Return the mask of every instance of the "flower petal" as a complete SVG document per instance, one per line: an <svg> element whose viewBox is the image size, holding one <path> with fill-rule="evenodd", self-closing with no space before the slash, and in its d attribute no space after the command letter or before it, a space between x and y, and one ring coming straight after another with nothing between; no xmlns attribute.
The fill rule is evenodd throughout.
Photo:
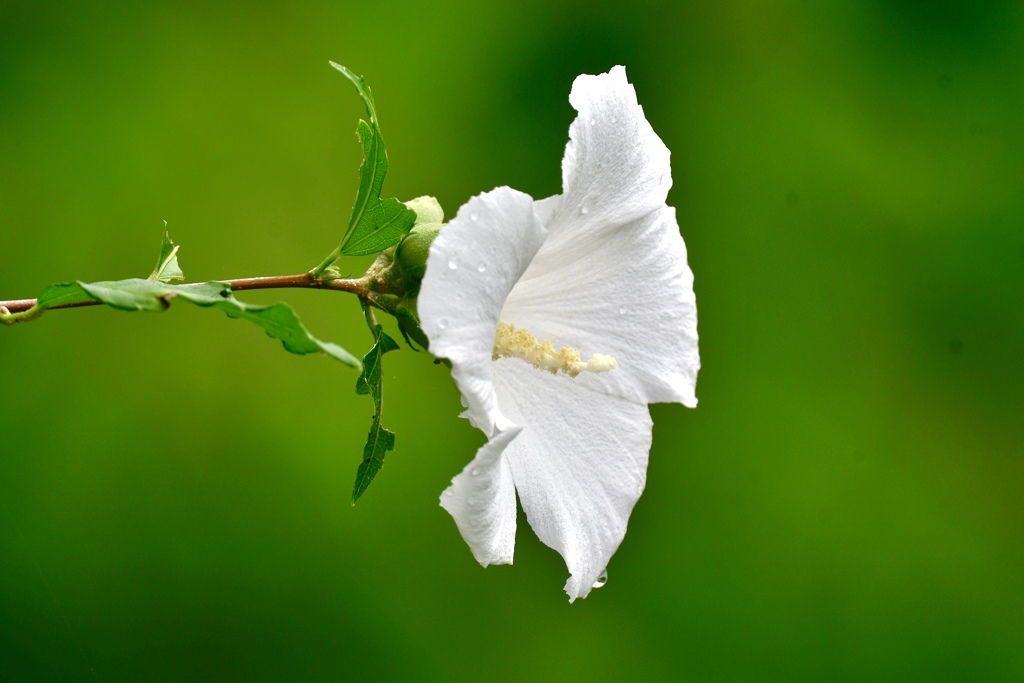
<svg viewBox="0 0 1024 683"><path fill-rule="evenodd" d="M571 574L565 588L571 600L587 595L624 537L630 512L644 489L652 423L647 406L593 391L564 374L554 375L537 370L518 359L503 359L494 363L494 379L502 412L524 429L504 450L519 497L530 524L541 540L562 555Z"/></svg>
<svg viewBox="0 0 1024 683"><path fill-rule="evenodd" d="M452 375L463 397L471 423L491 437L497 428L509 427L498 411L491 378L492 353L499 314L507 296L542 244L546 233L534 214L532 197L503 186L474 198L461 207L456 217L441 230L430 249L426 272L418 298L418 308L422 328L429 340L431 354L453 361Z"/></svg>
<svg viewBox="0 0 1024 683"><path fill-rule="evenodd" d="M609 73L598 75L581 75L574 80L569 100L579 114L570 127L570 137L562 162L563 187L561 209L551 223L544 223L551 233L549 240L556 244L577 240L581 234L630 222L664 206L671 183L670 152L649 124L622 67L617 65Z"/></svg>
<svg viewBox="0 0 1024 683"><path fill-rule="evenodd" d="M513 560L516 525L516 498L512 474L503 452L507 446L520 432L520 428L512 428L498 433L481 448L472 462L452 480L452 484L441 494L440 503L452 516L477 561L485 567L491 564L511 564Z"/></svg>
<svg viewBox="0 0 1024 683"><path fill-rule="evenodd" d="M576 244L555 244L547 240L505 303L500 320L526 328L540 339L550 339L557 348L563 345L578 349L585 360L595 353L611 355L618 361L617 369L597 375L585 372L575 379L579 384L637 402L680 402L691 407L696 405L695 389L699 360L693 276L686 262L686 248L677 228L674 208L663 207L649 215L613 229L580 237Z"/></svg>

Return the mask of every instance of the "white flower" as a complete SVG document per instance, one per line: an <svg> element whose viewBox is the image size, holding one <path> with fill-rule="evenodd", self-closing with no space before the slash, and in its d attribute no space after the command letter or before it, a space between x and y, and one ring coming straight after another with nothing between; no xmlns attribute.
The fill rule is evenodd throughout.
<svg viewBox="0 0 1024 683"><path fill-rule="evenodd" d="M673 210L664 203L671 183L669 152L645 118L622 66L606 74L576 78L569 101L578 112L562 164L563 194L540 201L505 186L471 199L433 241L417 306L432 354L449 359L469 420L490 439L441 497L441 504L451 515L481 565L512 563L516 520L516 491L530 524L542 541L562 554L571 575L564 587L571 600L588 595L624 537L629 514L644 489L652 426L648 403L677 401L693 408L699 362L692 276Z"/></svg>

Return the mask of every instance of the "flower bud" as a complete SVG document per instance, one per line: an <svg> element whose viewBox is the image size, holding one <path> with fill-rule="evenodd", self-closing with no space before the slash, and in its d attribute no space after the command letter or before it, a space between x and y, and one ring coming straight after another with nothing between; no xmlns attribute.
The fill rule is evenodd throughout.
<svg viewBox="0 0 1024 683"><path fill-rule="evenodd" d="M396 252L396 260L404 272L417 281L422 279L426 269L426 262L429 254L430 246L442 227L440 222L417 224L399 245Z"/></svg>
<svg viewBox="0 0 1024 683"><path fill-rule="evenodd" d="M437 199L431 196L423 196L404 202L405 206L414 211L417 216L415 225L431 223L443 223L444 217L444 213L442 208Z"/></svg>

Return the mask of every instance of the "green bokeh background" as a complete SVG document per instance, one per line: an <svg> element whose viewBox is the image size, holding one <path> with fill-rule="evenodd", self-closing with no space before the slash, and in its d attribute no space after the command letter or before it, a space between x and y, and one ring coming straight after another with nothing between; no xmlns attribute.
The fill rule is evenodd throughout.
<svg viewBox="0 0 1024 683"><path fill-rule="evenodd" d="M387 358L385 423L398 433L397 450L357 508L347 501L370 415L369 401L352 393L356 373L325 358L289 356L257 330L218 313L181 306L159 316L92 309L52 313L32 324L0 329L0 680L372 680L1017 681L1024 671L1024 7L1008 0L864 0L859 2L417 3L377 2L0 3L0 299L30 297L50 282L145 276L167 219L190 280L301 272L335 247L356 190L358 97L327 59L366 75L376 94L391 159L387 195L435 194L451 215L471 195L505 184L541 197L560 192L560 160L573 112L566 99L574 76L624 64L652 125L673 152L675 205L696 278L703 365L697 410L657 404L648 483L604 588L570 606L562 592L565 564L520 521L515 567L479 568L436 498L483 440L464 419L447 370L406 349ZM251 293L249 302L291 301L314 333L362 353L370 341L353 300L327 292Z"/></svg>

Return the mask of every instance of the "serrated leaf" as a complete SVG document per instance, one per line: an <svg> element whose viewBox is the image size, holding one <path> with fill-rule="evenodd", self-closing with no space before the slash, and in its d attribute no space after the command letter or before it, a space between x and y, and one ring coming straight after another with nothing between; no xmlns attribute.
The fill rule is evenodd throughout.
<svg viewBox="0 0 1024 683"><path fill-rule="evenodd" d="M381 426L379 422L375 420L371 426L367 441L364 447L363 460L358 467L357 474L352 494L352 500L353 506L365 492L382 467L385 453L394 449L395 434Z"/></svg>
<svg viewBox="0 0 1024 683"><path fill-rule="evenodd" d="M357 380L356 387L356 393L362 395L371 395L374 403L375 416L380 414L382 406L382 369L381 362L384 354L399 348L398 344L389 336L383 332L381 324L374 327L375 344L364 357L362 363L362 372Z"/></svg>
<svg viewBox="0 0 1024 683"><path fill-rule="evenodd" d="M341 254L355 256L373 254L395 245L409 232L416 220L416 214L395 198L382 200L380 196L388 167L388 160L372 95L366 81L341 65L331 62L332 66L348 78L355 86L366 107L370 122L360 120L356 133L363 149L363 161L359 168L360 183L355 204L341 247Z"/></svg>
<svg viewBox="0 0 1024 683"><path fill-rule="evenodd" d="M179 248L170 240L166 222L164 223L163 240L160 255L156 266L148 279L165 283L173 281L181 281L185 279L177 259L177 253Z"/></svg>
<svg viewBox="0 0 1024 683"><path fill-rule="evenodd" d="M366 490L381 468L387 451L394 450L395 434L381 426L381 418L383 405L382 386L382 358L385 353L399 349L398 343L382 331L381 325L374 326L375 342L370 351L364 356L362 364L363 370L356 382L356 393L364 395L370 395L374 404L374 415L363 454L363 459L358 469L352 495L352 504L356 503Z"/></svg>
<svg viewBox="0 0 1024 683"><path fill-rule="evenodd" d="M217 302L212 306L224 310L230 317L246 319L262 327L269 336L280 340L286 350L300 355L320 351L352 367L359 367L359 360L337 344L322 341L312 336L301 323L296 313L288 304L280 303L269 306L247 304L231 297Z"/></svg>
<svg viewBox="0 0 1024 683"><path fill-rule="evenodd" d="M352 367L360 367L359 360L339 346L313 337L302 324L294 310L284 302L271 305L253 305L235 299L228 284L214 281L187 285L174 285L147 279L133 279L87 283L79 282L55 285L46 288L38 299L36 305L40 313L48 308L91 300L95 300L120 310L158 312L167 309L173 300L183 300L204 307L213 307L224 311L229 317L246 319L262 328L268 336L280 340L286 350L299 355L322 352Z"/></svg>

